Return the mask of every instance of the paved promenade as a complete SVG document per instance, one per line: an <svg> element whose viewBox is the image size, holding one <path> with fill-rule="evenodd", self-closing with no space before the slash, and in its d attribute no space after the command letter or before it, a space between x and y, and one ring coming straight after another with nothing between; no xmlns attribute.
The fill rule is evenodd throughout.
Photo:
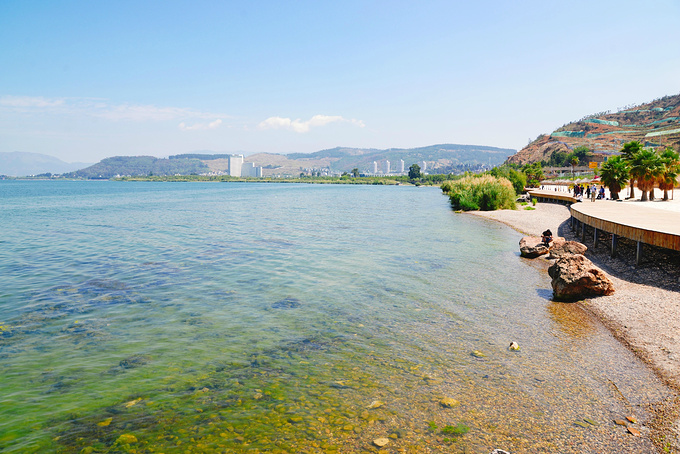
<svg viewBox="0 0 680 454"><path fill-rule="evenodd" d="M571 213L574 218L593 228L644 243L675 250L680 250L680 212L664 209L659 209L647 206L641 206L646 202L618 202L606 201L586 202L571 205Z"/></svg>
<svg viewBox="0 0 680 454"><path fill-rule="evenodd" d="M640 192L636 191L637 199L619 201L603 200L597 200L593 202L587 199L579 203L571 203L575 200L564 187L557 187L557 191L551 187L546 187L542 190L531 190L530 194L542 201L550 200L559 203L571 204L570 209L573 220L573 225L581 234L582 240L585 241L587 228L592 229L592 235L596 245L603 232L611 234L611 253L615 256L618 237L627 238L637 242L636 263L640 263L642 252L642 245L647 244L674 250L680 251L680 190L676 189L674 194L670 194L673 200L665 201L658 199L641 203L639 199ZM627 194L627 189L618 194L624 198ZM656 190L657 197L662 195L662 191ZM610 197L608 191L605 197Z"/></svg>

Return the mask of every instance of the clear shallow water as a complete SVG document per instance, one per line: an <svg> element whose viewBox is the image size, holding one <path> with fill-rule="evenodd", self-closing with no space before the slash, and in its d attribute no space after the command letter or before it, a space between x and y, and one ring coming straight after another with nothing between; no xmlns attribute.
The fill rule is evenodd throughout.
<svg viewBox="0 0 680 454"><path fill-rule="evenodd" d="M644 420L646 406L666 398L670 392L598 324L574 306L552 303L548 274L517 255L518 234L507 227L452 212L439 190L407 187L241 184L0 181L0 452L166 452L358 452L370 450L373 438L391 436L387 451L486 453L497 447L514 452L650 452L649 441L631 436L611 421L632 414ZM442 428L462 424L470 429L466 434L442 434ZM444 396L461 402L450 409L439 404ZM521 352L507 351L510 340L520 343Z"/></svg>

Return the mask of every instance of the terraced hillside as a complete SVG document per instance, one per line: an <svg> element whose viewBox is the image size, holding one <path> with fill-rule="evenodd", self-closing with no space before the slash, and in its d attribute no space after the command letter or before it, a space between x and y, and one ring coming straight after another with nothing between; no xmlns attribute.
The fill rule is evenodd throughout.
<svg viewBox="0 0 680 454"><path fill-rule="evenodd" d="M624 143L635 140L643 143L647 147L664 147L669 145L676 148L680 147L680 94L661 98L646 104L624 109L614 113L606 112L587 116L578 121L567 124L548 135L542 135L514 155L509 158L507 162L522 164L540 161L549 161L551 155L556 152L569 152L578 146L585 146L595 153L611 154L619 151Z"/></svg>

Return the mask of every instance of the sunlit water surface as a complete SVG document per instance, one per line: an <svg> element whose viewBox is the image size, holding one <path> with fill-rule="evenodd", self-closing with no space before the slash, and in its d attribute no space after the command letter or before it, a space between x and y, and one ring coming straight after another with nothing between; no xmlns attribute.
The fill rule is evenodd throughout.
<svg viewBox="0 0 680 454"><path fill-rule="evenodd" d="M487 453L498 447L513 452L650 452L649 439L633 437L611 421L630 414L645 419L647 404L662 401L670 393L600 325L572 305L553 303L546 270L517 256L518 233L502 225L452 212L445 197L434 188L269 184L137 183L0 180L0 452L358 452L374 450L373 439L388 437L387 451ZM519 353L507 350L511 340L521 345ZM459 401L450 408L441 404L444 397Z"/></svg>

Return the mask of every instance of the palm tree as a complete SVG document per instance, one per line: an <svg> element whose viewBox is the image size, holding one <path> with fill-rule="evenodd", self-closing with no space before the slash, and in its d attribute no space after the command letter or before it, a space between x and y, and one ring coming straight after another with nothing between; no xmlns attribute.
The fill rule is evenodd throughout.
<svg viewBox="0 0 680 454"><path fill-rule="evenodd" d="M570 160L570 162L569 162L572 168L572 180L574 176L574 167L579 164L579 159L575 156L573 156Z"/></svg>
<svg viewBox="0 0 680 454"><path fill-rule="evenodd" d="M680 154L674 151L672 147L667 147L660 156L662 162L664 167L663 173L659 176L658 181L659 188L664 191L663 201L668 201L668 190L673 190L680 172Z"/></svg>
<svg viewBox="0 0 680 454"><path fill-rule="evenodd" d="M600 173L602 183L609 188L612 200L618 200L619 198L618 194L628 181L629 179L629 170L627 162L620 156L615 156L608 159L602 166Z"/></svg>
<svg viewBox="0 0 680 454"><path fill-rule="evenodd" d="M655 151L647 149L642 149L634 154L630 161L630 177L637 182L637 186L642 192L641 201L648 201L648 193L653 191L654 184L659 176L663 173L663 165L659 156Z"/></svg>
<svg viewBox="0 0 680 454"><path fill-rule="evenodd" d="M634 155L643 149L642 143L635 141L630 141L632 142L625 143L620 151L621 151L623 159L630 164L632 160ZM635 198L634 191L635 179L631 171L630 178L631 176L630 187L629 198Z"/></svg>

